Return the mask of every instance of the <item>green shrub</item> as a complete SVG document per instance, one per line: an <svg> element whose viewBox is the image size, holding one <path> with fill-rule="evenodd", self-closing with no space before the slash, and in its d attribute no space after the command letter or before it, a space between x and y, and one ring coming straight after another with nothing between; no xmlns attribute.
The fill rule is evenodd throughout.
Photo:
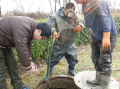
<svg viewBox="0 0 120 89"><path fill-rule="evenodd" d="M75 41L75 43L76 45L85 44L89 42L88 40L82 32L78 33L77 32L77 37ZM83 30L86 35L87 35L89 39L91 38L90 33L88 31L86 27L83 29Z"/></svg>
<svg viewBox="0 0 120 89"><path fill-rule="evenodd" d="M42 23L46 22L46 19L36 19L37 22Z"/></svg>
<svg viewBox="0 0 120 89"><path fill-rule="evenodd" d="M117 31L119 31L120 29L120 13L113 13L112 16L114 20L116 27Z"/></svg>
<svg viewBox="0 0 120 89"><path fill-rule="evenodd" d="M120 16L114 16L114 19L113 17L116 27L117 31L119 31L120 29Z"/></svg>
<svg viewBox="0 0 120 89"><path fill-rule="evenodd" d="M51 44L52 40L51 42L51 38L43 40L42 41L38 41L32 40L32 59L36 61L39 61L40 57L45 58L47 58L49 55Z"/></svg>
<svg viewBox="0 0 120 89"><path fill-rule="evenodd" d="M49 39L41 40L43 41L38 41L32 40L32 59L35 61L39 61L41 57L42 58L46 58L50 55L49 54L51 46L52 38L51 40L51 36ZM46 19L36 19L37 22L41 23L46 22Z"/></svg>
<svg viewBox="0 0 120 89"><path fill-rule="evenodd" d="M21 63L17 54L16 48L13 48L14 54L17 60L19 66Z"/></svg>

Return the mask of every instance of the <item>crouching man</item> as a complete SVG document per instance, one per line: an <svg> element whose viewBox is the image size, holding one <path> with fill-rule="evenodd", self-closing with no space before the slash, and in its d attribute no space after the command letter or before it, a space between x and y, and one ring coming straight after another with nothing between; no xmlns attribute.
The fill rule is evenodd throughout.
<svg viewBox="0 0 120 89"><path fill-rule="evenodd" d="M12 16L14 17L9 17L1 19L0 22L0 89L7 89L7 85L5 79L5 65L7 66L9 74L11 79L11 83L14 89L31 89L27 87L23 84L23 83L21 78L19 74L19 69L17 63L17 62L14 56L13 49L11 48L15 47L19 58L22 64L25 68L30 74L35 74L37 72L37 68L35 64L31 62L30 57L32 53L31 48L31 43L32 39L35 40L41 40L47 38L49 38L51 34L51 28L45 23L39 23L28 17L16 16Z"/></svg>

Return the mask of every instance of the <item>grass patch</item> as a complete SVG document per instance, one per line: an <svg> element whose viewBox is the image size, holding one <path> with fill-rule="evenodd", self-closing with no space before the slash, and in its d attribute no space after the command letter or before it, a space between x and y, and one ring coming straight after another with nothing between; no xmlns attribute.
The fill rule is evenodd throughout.
<svg viewBox="0 0 120 89"><path fill-rule="evenodd" d="M116 46L113 53L113 68L112 77L114 77L118 82L120 86L120 70L114 71L114 69L120 69L120 37L119 35L117 41Z"/></svg>

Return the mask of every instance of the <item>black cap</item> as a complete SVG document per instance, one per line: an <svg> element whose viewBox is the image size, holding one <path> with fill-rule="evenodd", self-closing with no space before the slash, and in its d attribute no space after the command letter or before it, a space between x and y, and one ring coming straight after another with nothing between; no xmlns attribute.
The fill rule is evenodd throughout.
<svg viewBox="0 0 120 89"><path fill-rule="evenodd" d="M37 29L42 31L41 36L45 36L45 37L49 38L51 34L51 27L46 23L38 23L37 28L36 26Z"/></svg>

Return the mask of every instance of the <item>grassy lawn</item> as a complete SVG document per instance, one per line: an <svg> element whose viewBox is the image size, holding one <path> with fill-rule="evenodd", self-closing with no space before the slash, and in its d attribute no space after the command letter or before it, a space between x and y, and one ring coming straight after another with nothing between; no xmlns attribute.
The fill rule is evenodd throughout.
<svg viewBox="0 0 120 89"><path fill-rule="evenodd" d="M113 71L112 75L118 82L120 86L120 36L119 34L118 36L117 43L116 44L116 48L114 49L113 56ZM115 70L118 69L119 69L119 70Z"/></svg>
<svg viewBox="0 0 120 89"><path fill-rule="evenodd" d="M90 54L91 56L91 50L90 45L86 45L88 46L84 46L83 49L81 49L78 53L79 62L78 63L75 67L75 72L77 72L77 73L81 71L88 70L94 70L94 67L91 61ZM35 88L36 85L43 80L46 74L47 67L46 65L41 68L39 68L37 73L35 74L30 74L22 75L23 83L24 81L25 86L27 86L31 88ZM114 49L113 56L113 69L112 77L116 79L119 83L120 85L120 70L114 70L115 69L119 69L120 67L120 58L119 60L120 56L120 36L118 36L117 45L116 43L116 48ZM52 77L54 77L60 75L64 75L71 76L68 73L68 65L65 59L63 58L59 63L59 64L55 66L53 72ZM8 89L12 89L11 84L10 86L10 81L11 80L7 79Z"/></svg>

